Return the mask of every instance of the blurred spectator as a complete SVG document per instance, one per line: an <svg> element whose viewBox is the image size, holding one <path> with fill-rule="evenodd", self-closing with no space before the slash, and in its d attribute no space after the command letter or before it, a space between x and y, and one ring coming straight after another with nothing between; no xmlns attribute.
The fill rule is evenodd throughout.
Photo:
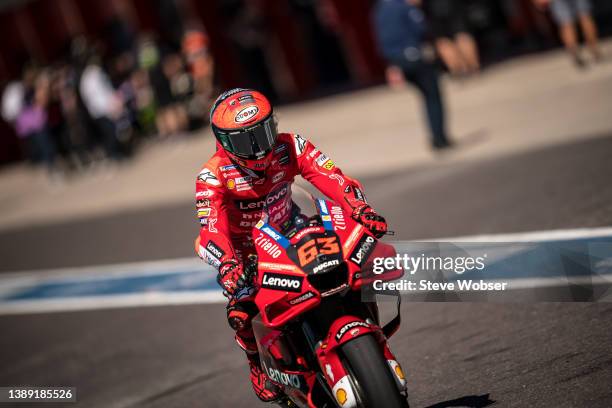
<svg viewBox="0 0 612 408"><path fill-rule="evenodd" d="M48 129L48 117L46 109L49 101L49 88L50 84L47 72L39 72L32 68L27 68L24 74L24 98L23 105L16 119L15 125L16 131L19 137L26 142L28 153L33 163L42 162L46 167L50 176L55 175L55 159L56 151Z"/></svg>
<svg viewBox="0 0 612 408"><path fill-rule="evenodd" d="M406 80L414 85L421 93L424 99L431 136L431 141L433 149L442 149L450 146L445 127L444 109L439 86L439 76L435 65L425 57L422 49L426 27L422 11L409 0L379 0L374 10L374 25L379 48L388 65L387 70L387 81L393 87L402 87Z"/></svg>
<svg viewBox="0 0 612 408"><path fill-rule="evenodd" d="M79 97L78 84L79 74L76 68L67 64L60 68L57 76L59 97L60 104L64 119L66 123L66 141L73 165L78 169L86 167L92 163L92 157L90 151L91 145L88 133L89 133L88 115L84 106Z"/></svg>
<svg viewBox="0 0 612 408"><path fill-rule="evenodd" d="M265 13L265 3L261 0L243 0L235 9L237 11L229 28L229 34L237 49L240 65L245 69L243 73L247 79L245 86L258 90L266 95L273 102L278 101L278 94L274 86L266 52L271 40L270 24Z"/></svg>
<svg viewBox="0 0 612 408"><path fill-rule="evenodd" d="M180 56L168 52L162 59L161 64L157 64L150 72L151 83L153 87L155 96L157 112L156 113L156 123L159 134L163 137L175 134L186 129L187 125L187 117L185 109L175 93L176 86L176 82L180 80L180 75L182 68L182 62Z"/></svg>
<svg viewBox="0 0 612 408"><path fill-rule="evenodd" d="M423 8L427 16L435 46L438 53L451 74L459 76L476 73L480 68L479 54L475 40L468 30L467 11L467 5L465 0L424 0Z"/></svg>
<svg viewBox="0 0 612 408"><path fill-rule="evenodd" d="M586 63L581 54L579 49L578 38L575 26L577 19L579 23L586 42L595 60L599 62L602 58L598 43L598 35L596 25L591 15L592 6L590 0L534 0L541 9L550 8L553 17L558 26L561 39L566 49L578 68L586 67Z"/></svg>
<svg viewBox="0 0 612 408"><path fill-rule="evenodd" d="M22 109L24 100L24 89L22 83L19 81L11 81L5 86L2 97L2 117L8 124L14 124L14 123Z"/></svg>
<svg viewBox="0 0 612 408"><path fill-rule="evenodd" d="M212 104L215 92L214 87L214 62L209 50L209 38L202 30L194 29L190 29L185 32L182 43L182 51L186 61L192 80L193 84L184 83L185 78L183 75L183 82L176 85L182 88L181 94L186 95L189 86L193 86L193 97L187 101L187 107L189 116L192 121L203 122L208 119L207 113Z"/></svg>
<svg viewBox="0 0 612 408"><path fill-rule="evenodd" d="M93 119L98 133L102 139L102 143L108 158L115 159L120 159L122 156L117 124L119 120L124 113L121 99L113 87L108 76L101 67L99 55L94 52L89 56L87 64L81 76L79 87L80 95L90 115Z"/></svg>

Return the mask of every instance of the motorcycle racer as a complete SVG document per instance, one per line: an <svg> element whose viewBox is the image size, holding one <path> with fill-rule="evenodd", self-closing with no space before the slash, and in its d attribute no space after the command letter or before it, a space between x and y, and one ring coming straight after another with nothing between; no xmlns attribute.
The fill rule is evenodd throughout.
<svg viewBox="0 0 612 408"><path fill-rule="evenodd" d="M256 395L263 401L276 401L280 396L280 391L268 378L260 363L256 344L250 321L257 312L254 304L238 300L244 289L250 286L248 256L255 253L255 245L260 245L266 250L273 248L267 240L252 240L251 235L253 228L260 218L264 205L272 223L286 228L290 226L293 218L300 210L291 200L291 185L297 175L302 176L378 237L388 231L385 219L376 213L367 202L361 184L343 173L329 157L300 135L289 133L278 133L276 120L271 104L262 93L250 89L236 88L220 94L210 112L210 122L217 141L217 151L201 169L196 180L196 209L201 228L195 243L195 250L201 258L218 268L217 280L230 300L227 308L228 322L236 332L236 342L246 352L250 368L250 378Z"/></svg>

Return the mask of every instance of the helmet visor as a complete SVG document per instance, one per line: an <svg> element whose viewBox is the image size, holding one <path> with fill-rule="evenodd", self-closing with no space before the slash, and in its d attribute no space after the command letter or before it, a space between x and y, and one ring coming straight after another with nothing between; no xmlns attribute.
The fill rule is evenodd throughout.
<svg viewBox="0 0 612 408"><path fill-rule="evenodd" d="M273 116L270 117L252 127L235 131L227 131L216 128L215 131L224 149L240 157L247 159L257 159L261 158L271 151L276 142L277 134L277 129Z"/></svg>

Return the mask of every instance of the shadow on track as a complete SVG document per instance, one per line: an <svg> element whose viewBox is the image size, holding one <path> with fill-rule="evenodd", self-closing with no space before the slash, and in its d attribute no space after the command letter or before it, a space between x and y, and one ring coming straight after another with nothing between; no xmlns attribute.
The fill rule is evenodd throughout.
<svg viewBox="0 0 612 408"><path fill-rule="evenodd" d="M489 399L489 394L485 394L480 396L474 395L466 396L455 399L437 403L426 408L441 408L458 407L477 408L481 408L486 407L495 403L497 401Z"/></svg>

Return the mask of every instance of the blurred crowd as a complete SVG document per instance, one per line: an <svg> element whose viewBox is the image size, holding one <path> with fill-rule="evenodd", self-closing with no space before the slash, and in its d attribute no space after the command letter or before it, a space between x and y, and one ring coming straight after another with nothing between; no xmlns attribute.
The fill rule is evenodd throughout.
<svg viewBox="0 0 612 408"><path fill-rule="evenodd" d="M412 86L421 94L433 149L445 149L453 145L446 128L444 96L439 83L440 72L447 71L452 78L476 77L485 64L519 53L548 48L557 23L559 36L573 61L582 68L589 63L578 44L578 26L595 61L602 59L597 42L597 28L591 14L591 0L324 0L215 0L205 4L194 0L158 0L150 2L126 0L65 0L50 6L48 2L24 2L0 14L0 30L20 38L14 45L0 44L0 69L20 50L35 60L25 65L18 80L20 61L6 78L14 79L2 88L2 117L16 132L22 152L0 155L1 160L29 157L33 163L42 163L53 177L130 158L144 140L173 140L207 123L207 111L217 91L214 85L251 87L260 90L276 103L299 100L380 83L384 73L391 87ZM6 136L0 145L15 147L15 135L0 122L0 137ZM47 40L45 33L64 24L73 27ZM58 49L67 39L70 45L57 57ZM91 24L89 37L76 35ZM75 6L56 14L58 7ZM42 26L32 17L39 14ZM145 24L148 16L157 23ZM47 64L35 63L42 58Z"/></svg>
<svg viewBox="0 0 612 408"><path fill-rule="evenodd" d="M208 39L203 31L189 29L183 36L180 50L159 45L151 35L142 35L133 47L109 56L101 42L82 36L74 38L66 55L54 64L42 66L32 62L25 66L20 79L11 82L4 89L2 97L2 118L13 126L20 140L22 150L33 163L43 164L52 178L58 179L70 171L80 171L104 163L113 163L129 158L140 143L147 140L181 137L189 130L199 127L207 122L206 113L214 96L213 81L213 61L208 49Z"/></svg>
<svg viewBox="0 0 612 408"><path fill-rule="evenodd" d="M394 88L401 88L409 83L421 94L425 115L429 129L431 146L435 150L446 149L454 145L447 132L444 97L439 81L439 67L436 56L452 76L463 78L478 74L481 66L477 43L471 31L469 17L469 2L454 0L378 0L373 12L374 33L380 54L387 61L386 76L388 84ZM579 68L583 68L587 65L579 46L575 26L580 25L588 48L594 60L600 62L603 57L598 45L597 28L591 14L591 4L589 0L533 0L533 4L542 10L550 10L553 18L559 28L560 36L570 56Z"/></svg>

